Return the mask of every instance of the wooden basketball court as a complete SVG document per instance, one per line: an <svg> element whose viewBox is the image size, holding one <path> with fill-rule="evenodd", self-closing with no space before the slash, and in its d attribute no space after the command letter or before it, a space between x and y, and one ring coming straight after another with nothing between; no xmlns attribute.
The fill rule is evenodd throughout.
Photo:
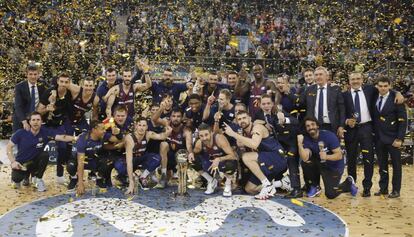
<svg viewBox="0 0 414 237"><path fill-rule="evenodd" d="M414 184L414 170L412 165L405 165L403 168L403 184L400 198L394 199L389 199L385 197L377 197L372 194L377 190L378 171L377 167L371 198L362 198L358 192L357 197L353 197L349 194L343 194L333 200L328 200L322 195L316 198L303 198L302 200L324 207L335 213L347 223L349 230L349 236L370 236L374 237L379 236L395 236L410 237L414 235ZM47 192L39 193L32 187L23 187L18 190L12 189L10 179L10 167L6 165L0 165L0 179L4 182L0 182L0 215L12 210L17 207L35 200L66 193L66 187L55 184L54 175L55 173L54 166L49 166L44 179L48 188ZM357 173L361 175L362 170L360 166ZM4 233L0 233L0 236L8 236ZM143 191L138 195L146 195ZM323 222L319 224L323 227ZM260 236L259 232L256 236ZM359 183L360 190L362 189Z"/></svg>

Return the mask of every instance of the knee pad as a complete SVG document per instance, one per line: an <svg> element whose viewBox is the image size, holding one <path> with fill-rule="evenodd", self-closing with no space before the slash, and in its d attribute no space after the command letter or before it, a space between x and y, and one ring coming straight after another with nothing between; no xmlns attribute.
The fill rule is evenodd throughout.
<svg viewBox="0 0 414 237"><path fill-rule="evenodd" d="M234 174L237 168L237 164L236 161L232 160L226 160L228 161L224 161L222 166L220 167L222 172L226 173L224 174L228 174L230 175Z"/></svg>
<svg viewBox="0 0 414 237"><path fill-rule="evenodd" d="M68 173L72 176L76 175L77 169L77 162L74 160L70 160L67 164L66 168Z"/></svg>

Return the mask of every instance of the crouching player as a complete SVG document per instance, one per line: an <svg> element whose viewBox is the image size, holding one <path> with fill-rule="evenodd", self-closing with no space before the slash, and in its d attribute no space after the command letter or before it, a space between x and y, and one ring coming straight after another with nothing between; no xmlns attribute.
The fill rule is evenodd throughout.
<svg viewBox="0 0 414 237"><path fill-rule="evenodd" d="M140 167L144 170L140 176L139 181L141 188L145 189L148 188L148 182L147 178L149 174L155 170L160 165L161 161L161 156L156 153L151 153L147 152L147 145L150 140L164 140L170 135L172 130L168 125L165 132L158 134L152 131L148 131L148 126L146 118L139 118L136 122L135 127L133 133L125 135L126 163L124 168L128 175L129 181L129 185L126 194L133 194L136 188L134 178L134 171Z"/></svg>
<svg viewBox="0 0 414 237"><path fill-rule="evenodd" d="M105 128L102 122L95 120L90 123L91 130L80 135L76 144L77 152L77 158L69 161L67 166L67 170L71 177L70 182L68 186L68 190L74 189L77 184L77 194L81 195L85 193L85 189L83 179L84 170L86 169L92 171L93 173L97 173L97 177L96 184L101 188L106 188L104 177L110 168L108 164L109 157L103 155L103 146L105 142L118 142L117 138L109 133L105 133Z"/></svg>
<svg viewBox="0 0 414 237"><path fill-rule="evenodd" d="M276 187L280 186L279 180L283 178L283 174L287 169L287 160L282 154L284 153L282 147L276 139L272 135L271 137L268 130L263 124L253 124L251 117L246 111L239 111L236 116L237 123L243 130L243 135L236 132L228 125L226 125L225 132L228 136L234 137L238 143L246 147L248 151L242 155L242 160L252 173L245 187L245 192L258 195L254 196L258 199L266 199L272 196L276 193ZM270 180L276 180L272 184Z"/></svg>
<svg viewBox="0 0 414 237"><path fill-rule="evenodd" d="M199 154L193 168L203 177L208 181L207 189L204 194L210 194L214 193L218 183L216 176L221 172L223 172L226 179L223 194L223 196L230 197L232 194L232 176L235 172L237 168L237 158L227 139L224 135L213 133L211 127L206 124L201 124L198 129L199 131L199 139L196 143L193 152L189 154L189 162L194 162L194 154Z"/></svg>

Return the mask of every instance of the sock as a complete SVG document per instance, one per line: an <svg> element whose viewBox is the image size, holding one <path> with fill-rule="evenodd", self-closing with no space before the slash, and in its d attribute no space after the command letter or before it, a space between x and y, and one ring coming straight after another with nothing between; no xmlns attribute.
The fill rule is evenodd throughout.
<svg viewBox="0 0 414 237"><path fill-rule="evenodd" d="M162 168L161 171L161 173L166 175L167 173L167 168Z"/></svg>
<svg viewBox="0 0 414 237"><path fill-rule="evenodd" d="M203 177L209 182L212 182L213 178L211 175L206 172L204 172L200 175Z"/></svg>
<svg viewBox="0 0 414 237"><path fill-rule="evenodd" d="M271 184L267 178L266 178L262 180L261 181L261 182L263 186L267 186L271 185Z"/></svg>
<svg viewBox="0 0 414 237"><path fill-rule="evenodd" d="M77 175L73 176L71 176L71 179L77 179Z"/></svg>
<svg viewBox="0 0 414 237"><path fill-rule="evenodd" d="M282 182L278 180L279 181L275 181L273 184L273 185L275 188L279 188L282 187Z"/></svg>
<svg viewBox="0 0 414 237"><path fill-rule="evenodd" d="M140 178L146 178L150 173L146 168L143 173L142 173Z"/></svg>

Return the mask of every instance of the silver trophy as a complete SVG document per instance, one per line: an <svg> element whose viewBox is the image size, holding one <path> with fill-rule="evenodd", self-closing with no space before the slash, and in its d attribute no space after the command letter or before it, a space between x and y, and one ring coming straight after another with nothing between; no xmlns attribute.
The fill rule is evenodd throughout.
<svg viewBox="0 0 414 237"><path fill-rule="evenodd" d="M176 152L175 157L177 163L178 179L178 191L175 195L183 196L187 195L187 179L188 159L188 153L185 149L181 149Z"/></svg>
<svg viewBox="0 0 414 237"><path fill-rule="evenodd" d="M325 147L325 145L323 141L319 141L318 144L319 150L320 152L324 151ZM321 164L322 163L324 163L327 161L324 159L320 159Z"/></svg>

